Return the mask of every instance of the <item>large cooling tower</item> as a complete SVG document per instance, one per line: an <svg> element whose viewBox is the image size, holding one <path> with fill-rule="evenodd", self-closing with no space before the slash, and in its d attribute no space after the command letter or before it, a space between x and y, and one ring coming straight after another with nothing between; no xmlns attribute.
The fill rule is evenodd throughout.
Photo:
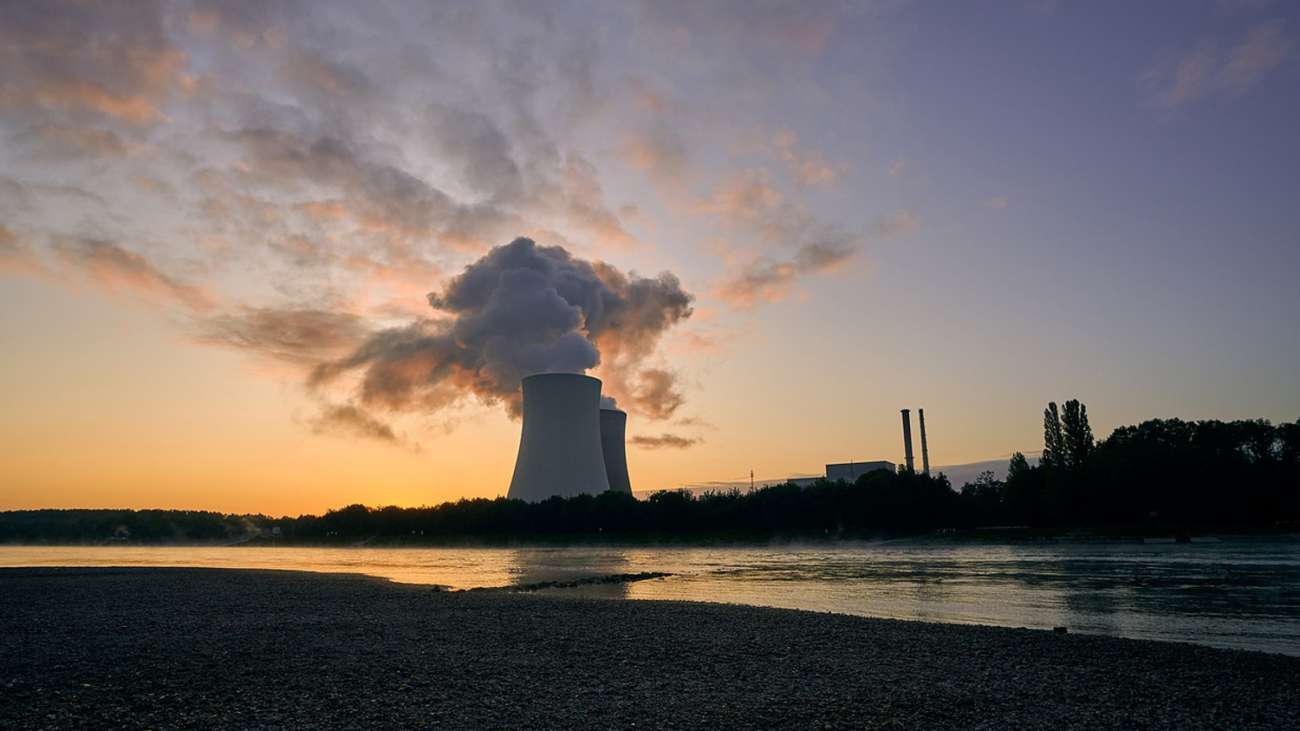
<svg viewBox="0 0 1300 731"><path fill-rule="evenodd" d="M601 383L598 379L578 374L548 373L526 377L522 380L523 420L520 447L508 494L509 498L537 502L556 495L566 497L582 494L598 494L609 489L601 443L600 395Z"/></svg>
<svg viewBox="0 0 1300 731"><path fill-rule="evenodd" d="M625 412L615 409L600 409L600 431L604 463L610 490L631 494L631 489L626 460L625 437L627 416Z"/></svg>

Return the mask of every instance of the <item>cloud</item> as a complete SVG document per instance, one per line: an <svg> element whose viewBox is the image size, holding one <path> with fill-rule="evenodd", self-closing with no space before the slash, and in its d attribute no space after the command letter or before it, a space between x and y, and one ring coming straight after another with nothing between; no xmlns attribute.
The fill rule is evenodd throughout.
<svg viewBox="0 0 1300 731"><path fill-rule="evenodd" d="M182 91L188 82L186 56L168 38L162 25L162 4L153 0L133 2L76 2L72 0L49 0L41 2L9 2L0 7L0 109L10 112L25 111L68 118L98 117L134 126L155 124L168 118L158 105Z"/></svg>
<svg viewBox="0 0 1300 731"><path fill-rule="evenodd" d="M791 131L786 131L777 135L773 140L773 147L796 181L806 185L816 185L832 189L838 182L840 176L851 169L847 163L829 163L817 153L802 147L797 134Z"/></svg>
<svg viewBox="0 0 1300 731"><path fill-rule="evenodd" d="M351 313L324 309L264 308L241 307L237 309L198 320L195 327L195 339L206 344L218 345L253 353L279 361L313 367L320 362L340 357L358 347L370 332L361 317Z"/></svg>
<svg viewBox="0 0 1300 731"><path fill-rule="evenodd" d="M742 0L703 3L686 0L657 0L642 5L647 18L673 28L687 29L721 43L753 43L774 45L786 50L793 49L806 54L816 54L823 50L836 33L840 11L847 10L856 4L791 2L780 0L769 2L746 2Z"/></svg>
<svg viewBox="0 0 1300 731"><path fill-rule="evenodd" d="M324 406L321 413L311 421L312 431L317 434L323 434L370 439L418 452L422 451L421 445L409 442L403 437L398 435L390 426L364 410L352 404L333 404Z"/></svg>
<svg viewBox="0 0 1300 731"><path fill-rule="evenodd" d="M36 257L32 249L21 240L18 235L0 223L0 272L15 275L35 276L49 279L52 275L48 270Z"/></svg>
<svg viewBox="0 0 1300 731"><path fill-rule="evenodd" d="M661 123L648 129L626 133L620 156L624 163L635 169L646 171L658 184L675 188L681 187L689 176L689 157L686 145L680 134L668 126Z"/></svg>
<svg viewBox="0 0 1300 731"><path fill-rule="evenodd" d="M664 433L657 436L636 435L630 438L629 442L633 445L641 448L654 450L661 449L686 449L702 442L700 438L688 438L670 434Z"/></svg>
<svg viewBox="0 0 1300 731"><path fill-rule="evenodd" d="M1197 100L1218 97L1240 97L1256 86L1268 71L1282 63L1290 54L1295 45L1295 38L1286 32L1284 20L1277 20L1258 24L1249 30L1238 44L1225 50L1213 39L1206 39L1190 49L1181 52L1170 50L1160 52L1139 78L1139 84L1147 95L1147 102L1151 107L1164 110L1175 109Z"/></svg>
<svg viewBox="0 0 1300 731"><path fill-rule="evenodd" d="M918 227L918 222L911 212L903 211L886 215L878 218L869 227L869 231L873 238L880 240L904 237L915 232Z"/></svg>
<svg viewBox="0 0 1300 731"><path fill-rule="evenodd" d="M791 293L796 282L805 275L833 273L858 252L862 243L860 236L818 222L802 203L778 187L770 171L759 169L740 172L725 178L710 195L695 204L695 211L713 215L732 230L731 240L740 240L746 245L737 247L724 240L718 245L729 270L712 289L712 294L735 310L753 311L759 302L780 302Z"/></svg>
<svg viewBox="0 0 1300 731"><path fill-rule="evenodd" d="M662 368L640 368L625 367L619 374L623 377L612 385L621 393L625 403L630 403L635 411L657 420L670 418L685 402L684 395L678 390L675 372Z"/></svg>
<svg viewBox="0 0 1300 731"><path fill-rule="evenodd" d="M67 265L88 276L93 283L110 293L137 296L145 299L179 304L191 312L202 313L211 310L216 304L214 296L201 287L179 282L164 272L142 255L107 241L91 239L77 239L59 242L56 247L60 259Z"/></svg>
<svg viewBox="0 0 1300 731"><path fill-rule="evenodd" d="M747 262L738 273L728 277L715 287L713 296L730 304L733 309L751 311L761 302L777 302L786 298L799 278L807 274L835 272L855 254L852 242L842 238L810 242L799 247L791 260L777 261L761 256Z"/></svg>
<svg viewBox="0 0 1300 731"><path fill-rule="evenodd" d="M715 187L711 195L699 202L696 210L718 216L725 222L734 226L749 226L769 240L779 240L787 237L805 224L807 216L790 197L777 186L770 172L763 169L751 169L731 174Z"/></svg>
<svg viewBox="0 0 1300 731"><path fill-rule="evenodd" d="M848 168L761 121L774 89L798 80L798 94L818 95L806 70L842 29L838 20L864 18L869 3L640 3L594 8L545 3L491 4L399 3L382 12L354 4L293 0L51 1L0 3L0 135L12 145L0 151L0 264L7 272L87 283L166 311L190 341L227 348L306 372L320 397L358 409L321 417L345 433L388 438L362 418L447 408L467 398L514 408L519 378L534 369L589 370L628 409L652 418L669 418L684 402L681 380L660 351L662 343L699 351L713 331L684 333L686 344L665 337L692 314L695 301L675 275L640 276L596 260L617 250L653 257L693 243L637 237L697 230L719 241L721 292L743 308L797 290L799 277L834 272L861 248L862 236L823 221L807 197L839 184ZM502 268L484 300L452 303L507 247L492 247L521 231L541 243L532 253L550 266ZM641 195L647 180L661 201L614 199ZM755 63L775 53L783 62L772 69Z"/></svg>
<svg viewBox="0 0 1300 731"><path fill-rule="evenodd" d="M36 126L30 135L18 135L20 143L30 143L42 146L45 157L69 157L79 155L88 155L94 157L123 157L130 153L134 145L114 131L88 125L51 123Z"/></svg>
<svg viewBox="0 0 1300 731"><path fill-rule="evenodd" d="M986 206L992 209L998 210L1007 208L1010 204L1010 200L1004 196L996 196L986 201Z"/></svg>
<svg viewBox="0 0 1300 731"><path fill-rule="evenodd" d="M661 334L690 315L692 298L668 272L652 278L623 274L610 265L577 258L561 247L539 247L531 239L519 238L507 245L496 247L428 297L429 304L443 319L428 319L374 333L350 355L317 366L310 383L321 388L351 373L360 377L359 400L362 405L399 411L440 409L471 393L487 404L504 403L514 416L520 413L520 381L530 374L547 372L583 372L602 363L602 350L610 353L610 371L629 380L607 383L608 390L636 410L658 419L671 415L682 402L670 371L644 366Z"/></svg>

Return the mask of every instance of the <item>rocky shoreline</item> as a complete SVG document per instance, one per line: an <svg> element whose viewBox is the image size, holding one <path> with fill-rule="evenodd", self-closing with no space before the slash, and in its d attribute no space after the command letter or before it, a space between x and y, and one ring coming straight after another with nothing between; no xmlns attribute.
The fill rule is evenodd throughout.
<svg viewBox="0 0 1300 731"><path fill-rule="evenodd" d="M358 576L268 571L136 568L0 568L0 729L419 729L1281 729L1300 728L1300 658L1183 645L1015 629L930 624L726 605L605 600L492 592L445 592Z"/></svg>

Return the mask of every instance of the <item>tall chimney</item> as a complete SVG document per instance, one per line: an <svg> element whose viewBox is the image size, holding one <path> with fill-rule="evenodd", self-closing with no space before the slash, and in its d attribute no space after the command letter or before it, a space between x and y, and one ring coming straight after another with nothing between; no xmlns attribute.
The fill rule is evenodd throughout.
<svg viewBox="0 0 1300 731"><path fill-rule="evenodd" d="M584 375L564 373L547 373L528 376L522 380L523 418L520 446L508 498L536 502L555 496L571 497L580 494L599 494L610 488L602 451L600 405L601 381Z"/></svg>
<svg viewBox="0 0 1300 731"><path fill-rule="evenodd" d="M905 451L905 461L906 469L909 473L914 471L914 460L910 420L910 409L901 409L902 416L903 432Z"/></svg>
<svg viewBox="0 0 1300 731"><path fill-rule="evenodd" d="M918 409L918 414L922 452L923 472L924 475L929 476L930 472L924 415L924 409Z"/></svg>

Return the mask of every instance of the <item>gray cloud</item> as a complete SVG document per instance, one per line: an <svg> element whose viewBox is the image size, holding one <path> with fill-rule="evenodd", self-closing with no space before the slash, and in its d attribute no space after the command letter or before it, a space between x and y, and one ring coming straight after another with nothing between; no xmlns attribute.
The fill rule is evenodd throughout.
<svg viewBox="0 0 1300 731"><path fill-rule="evenodd" d="M635 446L647 449L686 449L703 441L697 438L687 438L665 433L657 436L649 436L641 435L630 437L629 442Z"/></svg>
<svg viewBox="0 0 1300 731"><path fill-rule="evenodd" d="M196 324L195 338L200 342L251 352L277 360L301 365L314 366L324 360L339 357L352 350L364 341L369 332L362 319L355 314L325 309L263 308L243 307L199 320Z"/></svg>
<svg viewBox="0 0 1300 731"><path fill-rule="evenodd" d="M388 425L364 410L352 404L326 405L320 414L311 421L313 433L372 439L419 452L423 449L417 444L408 442L404 437L400 436Z"/></svg>

